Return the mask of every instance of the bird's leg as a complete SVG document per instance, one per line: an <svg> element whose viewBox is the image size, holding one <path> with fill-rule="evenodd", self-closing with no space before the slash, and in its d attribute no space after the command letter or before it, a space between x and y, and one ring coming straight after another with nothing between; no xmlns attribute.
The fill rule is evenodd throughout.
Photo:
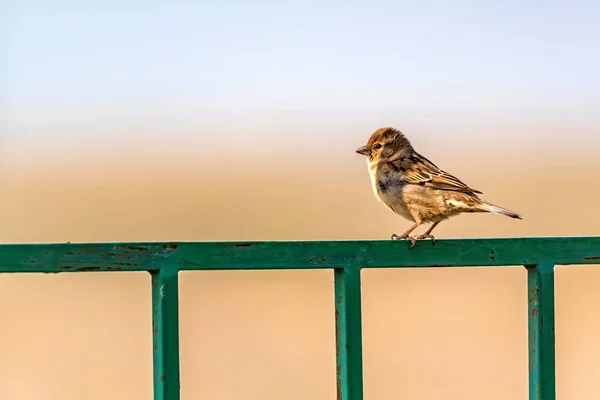
<svg viewBox="0 0 600 400"><path fill-rule="evenodd" d="M416 238L417 240L424 239L428 238L432 240L432 245L436 244L435 243L435 238L431 233L436 226L441 222L439 221L434 223L433 223L429 229L427 231L420 235Z"/></svg>
<svg viewBox="0 0 600 400"><path fill-rule="evenodd" d="M415 246L416 241L414 237L409 236L411 232L415 230L415 229L423 223L419 222L418 222L413 225L406 231L400 235L395 234L392 234L391 239L394 240L408 239L411 243L411 248Z"/></svg>

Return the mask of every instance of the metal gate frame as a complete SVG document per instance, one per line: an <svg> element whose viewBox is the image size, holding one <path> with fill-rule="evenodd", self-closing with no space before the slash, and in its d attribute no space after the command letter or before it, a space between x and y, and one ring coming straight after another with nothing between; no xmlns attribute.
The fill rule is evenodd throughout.
<svg viewBox="0 0 600 400"><path fill-rule="evenodd" d="M367 268L476 267L521 265L527 269L528 290L529 400L555 400L555 332L554 265L600 264L600 237L563 237L437 240L433 247L430 242L421 242L411 250L407 242L393 241L211 242L40 244L0 245L0 273L49 273L95 271L149 271L152 277L153 376L155 400L180 400L178 271L193 270L334 269L337 399L342 400L363 400L361 294L361 270Z"/></svg>

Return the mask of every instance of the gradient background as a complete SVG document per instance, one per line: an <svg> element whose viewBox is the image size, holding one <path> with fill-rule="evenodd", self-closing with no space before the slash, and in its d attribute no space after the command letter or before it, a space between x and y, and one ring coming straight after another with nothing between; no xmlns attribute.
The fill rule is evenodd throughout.
<svg viewBox="0 0 600 400"><path fill-rule="evenodd" d="M522 213L523 222L494 215L465 215L436 227L437 237L600 235L598 206L600 170L600 3L591 1L497 2L311 2L113 2L5 0L0 5L0 243L87 241L384 239L408 227L373 198L364 158L354 153L377 127L391 125L404 131L419 151L484 194L485 199ZM480 269L372 270L363 272L364 366L366 400L413 399L527 399L527 325L525 272L523 268L485 268ZM182 398L220 400L335 399L333 280L331 271L185 272L180 277ZM152 395L150 281L147 273L0 275L0 400L150 399ZM591 267L557 268L557 359L558 399L566 400L600 398L600 268Z"/></svg>

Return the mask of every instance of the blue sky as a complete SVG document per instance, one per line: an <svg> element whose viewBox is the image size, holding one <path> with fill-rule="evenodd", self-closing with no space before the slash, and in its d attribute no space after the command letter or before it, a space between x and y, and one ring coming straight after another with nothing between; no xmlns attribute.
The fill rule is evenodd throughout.
<svg viewBox="0 0 600 400"><path fill-rule="evenodd" d="M4 0L0 15L3 40L0 70L0 115L5 149L34 136L41 142L63 143L74 138L80 141L155 135L158 143L168 130L172 135L215 135L236 130L240 137L279 135L283 127L296 126L322 136L324 127L330 137L345 135L354 125L357 139L382 124L401 124L441 135L444 127L453 126L458 130L466 127L505 124L512 127L537 125L572 127L575 132L597 132L600 127L600 2L458 1L385 2L381 1L291 2L260 1L94 2L67 0L54 5L42 0ZM302 140L314 140L308 132Z"/></svg>

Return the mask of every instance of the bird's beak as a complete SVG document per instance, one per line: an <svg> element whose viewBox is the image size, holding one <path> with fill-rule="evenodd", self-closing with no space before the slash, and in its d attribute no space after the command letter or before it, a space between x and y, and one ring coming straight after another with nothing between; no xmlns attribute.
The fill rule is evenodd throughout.
<svg viewBox="0 0 600 400"><path fill-rule="evenodd" d="M367 146L363 146L359 148L356 151L358 154L365 155L365 156L370 155L371 151L370 150Z"/></svg>

